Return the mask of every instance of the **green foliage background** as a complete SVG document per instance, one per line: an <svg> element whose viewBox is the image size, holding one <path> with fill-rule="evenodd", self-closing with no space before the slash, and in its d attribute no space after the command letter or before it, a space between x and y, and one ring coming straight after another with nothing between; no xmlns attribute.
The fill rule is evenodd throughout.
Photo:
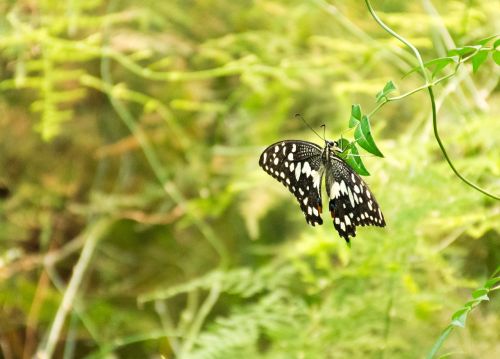
<svg viewBox="0 0 500 359"><path fill-rule="evenodd" d="M327 137L353 136L347 131L352 103L359 103L367 113L376 107L375 96L391 78L403 94L424 84L418 72L402 77L417 65L411 53L376 25L362 1L149 1L17 1L0 2L0 281L0 347L5 358L54 357L114 357L243 358L425 358L453 315L499 266L500 203L464 185L452 173L433 138L429 99L424 91L386 105L371 118L372 131L385 158L362 158L372 175L366 178L385 213L387 228L360 228L350 250L337 235L328 219L322 227L308 228L292 195L257 167L262 148L281 139L319 140L292 115L299 112L316 128L326 123ZM467 177L493 193L500 194L500 98L498 66L487 56L475 74L470 64L435 88L440 132L456 167ZM372 3L382 20L420 49L425 61L446 56L446 51L498 33L500 9L496 1L403 2L386 0ZM459 358L500 358L498 300L494 292L468 316L465 328L452 331L439 353Z"/></svg>

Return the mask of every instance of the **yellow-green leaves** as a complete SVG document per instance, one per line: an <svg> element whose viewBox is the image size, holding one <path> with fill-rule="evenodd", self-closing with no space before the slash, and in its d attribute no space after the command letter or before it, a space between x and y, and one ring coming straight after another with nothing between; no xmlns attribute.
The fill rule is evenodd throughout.
<svg viewBox="0 0 500 359"><path fill-rule="evenodd" d="M364 149L369 152L379 157L384 157L383 155L377 147L371 133L371 128L370 124L369 119L365 114L361 120L359 125L355 128L355 139L358 144Z"/></svg>
<svg viewBox="0 0 500 359"><path fill-rule="evenodd" d="M388 94L396 90L396 88L392 80L391 80L387 82L382 91L378 92L376 96L376 100L377 102L381 102L382 100L386 99Z"/></svg>
<svg viewBox="0 0 500 359"><path fill-rule="evenodd" d="M361 108L359 104L353 104L352 107L351 114L349 122L349 128L354 128L361 120L362 115L361 114Z"/></svg>
<svg viewBox="0 0 500 359"><path fill-rule="evenodd" d="M475 54L472 58L472 62L473 72L476 73L480 66L486 61L489 52L488 50L480 49L477 54Z"/></svg>
<svg viewBox="0 0 500 359"><path fill-rule="evenodd" d="M352 105L350 120L349 118L349 127L354 129L354 141L350 142L347 140L342 138L338 141L340 147L343 151L340 155L358 174L368 176L369 172L364 165L358 151L357 144L369 153L379 157L384 157L383 155L376 145L371 132L371 128L368 116L362 114L361 108L359 104ZM395 85L390 80L381 92L377 95L377 99L382 99L395 89Z"/></svg>
<svg viewBox="0 0 500 359"><path fill-rule="evenodd" d="M446 339L454 328L455 327L460 327L464 329L468 315L474 308L484 301L489 301L488 293L493 290L500 281L500 267L498 267L492 276L482 287L475 290L472 294L473 299L465 303L463 307L458 310L452 315L451 322L444 330L433 346L427 357L429 359L435 358L439 350Z"/></svg>
<svg viewBox="0 0 500 359"><path fill-rule="evenodd" d="M359 144L362 148L371 153L379 157L383 157L383 155L376 145L371 133L371 128L368 116L362 114L360 105L357 104L353 105L349 122L349 127L354 128L355 138L355 142ZM391 81L384 86L384 90L377 95L377 99L380 96L384 97L388 93L394 90L395 88Z"/></svg>
<svg viewBox="0 0 500 359"><path fill-rule="evenodd" d="M341 158L343 158L350 166L352 168L359 174L365 176L369 176L370 174L364 165L362 161L357 148L354 142L350 142L343 138L338 141L339 145L343 152L339 154Z"/></svg>

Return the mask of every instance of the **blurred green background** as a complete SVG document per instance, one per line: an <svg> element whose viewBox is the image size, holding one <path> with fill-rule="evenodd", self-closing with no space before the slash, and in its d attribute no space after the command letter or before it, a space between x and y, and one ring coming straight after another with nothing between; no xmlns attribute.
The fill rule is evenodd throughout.
<svg viewBox="0 0 500 359"><path fill-rule="evenodd" d="M429 99L425 91L386 105L371 119L374 136L385 158L363 157L371 176L366 178L385 214L387 228L361 227L350 250L338 236L327 213L322 227L309 228L292 195L257 166L260 153L269 144L284 139L320 140L292 115L299 112L315 129L325 123L328 138L346 137L351 105L358 102L367 113L375 108L375 94L393 79L400 95L425 83L417 73L402 77L418 64L411 53L375 23L362 1L207 0L203 1L4 0L0 5L0 347L3 358L56 357L169 358L424 358L456 312L500 265L500 203L464 185L452 173L433 138ZM489 58L476 74L468 64L435 89L441 135L456 167L467 177L493 193L500 193L500 71ZM380 17L421 51L425 61L447 55L445 51L500 32L499 1L383 1L372 3ZM500 358L498 298L495 292L468 316L465 328L454 329L439 353L455 358Z"/></svg>

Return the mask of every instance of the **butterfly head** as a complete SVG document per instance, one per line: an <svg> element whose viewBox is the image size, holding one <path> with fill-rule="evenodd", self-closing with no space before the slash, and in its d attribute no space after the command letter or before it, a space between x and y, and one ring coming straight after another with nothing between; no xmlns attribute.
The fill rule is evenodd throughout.
<svg viewBox="0 0 500 359"><path fill-rule="evenodd" d="M325 140L325 144L327 148L335 152L343 152L343 151L339 146L339 145L338 141Z"/></svg>

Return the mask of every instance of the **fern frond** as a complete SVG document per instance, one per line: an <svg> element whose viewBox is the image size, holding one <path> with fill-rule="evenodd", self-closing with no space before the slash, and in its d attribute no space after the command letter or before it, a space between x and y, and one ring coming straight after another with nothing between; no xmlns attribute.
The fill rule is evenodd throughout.
<svg viewBox="0 0 500 359"><path fill-rule="evenodd" d="M242 358L246 357L250 358L255 357L259 350L259 339L274 336L278 333L285 333L297 330L306 314L307 307L303 300L296 297L286 290L277 290L264 295L261 299L252 305L246 305L227 317L217 319L206 331L199 336L195 344L195 349L185 358L194 359L209 359L237 357Z"/></svg>
<svg viewBox="0 0 500 359"><path fill-rule="evenodd" d="M290 278L295 274L295 269L290 266L266 266L257 271L253 271L248 268L242 268L226 271L222 271L218 270L210 272L203 276L184 283L141 296L138 300L141 303L157 300L165 300L180 294L187 293L198 289L207 290L211 288L214 283L221 283L223 292L245 298L253 296L266 290L273 290L282 287L284 283L288 283Z"/></svg>

